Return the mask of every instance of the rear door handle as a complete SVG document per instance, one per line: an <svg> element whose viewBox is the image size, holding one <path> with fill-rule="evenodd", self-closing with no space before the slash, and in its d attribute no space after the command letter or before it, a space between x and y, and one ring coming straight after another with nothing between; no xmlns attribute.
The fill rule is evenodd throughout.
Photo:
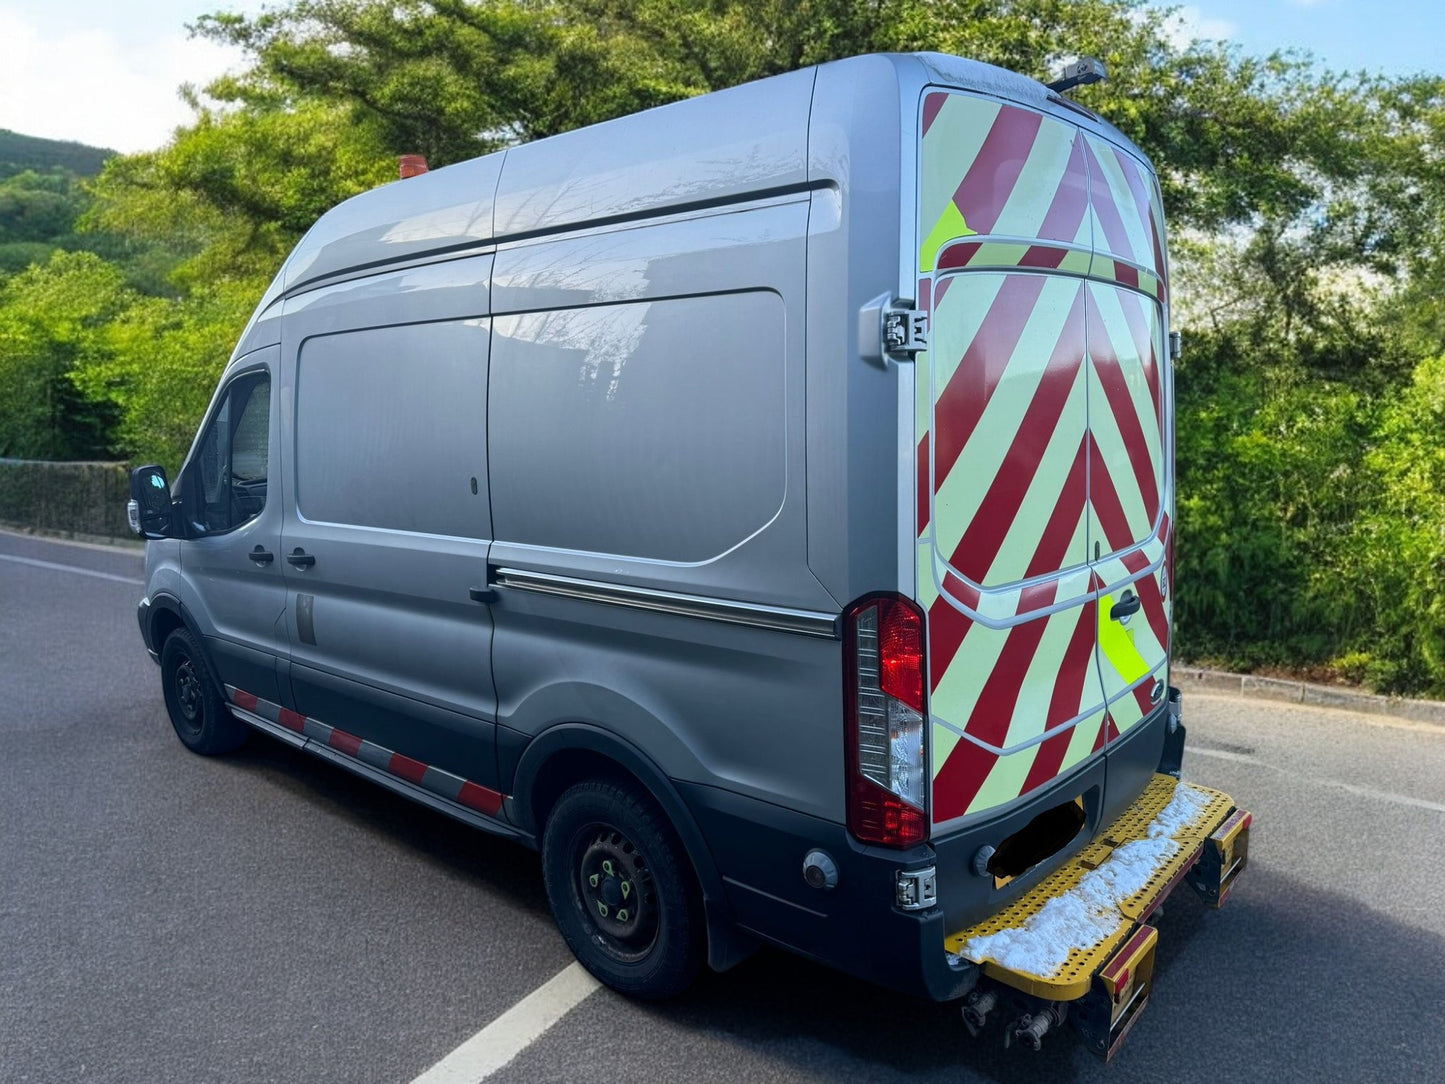
<svg viewBox="0 0 1445 1084"><path fill-rule="evenodd" d="M264 549L261 545L257 545L247 555L249 559L259 565L266 565L274 561L274 554Z"/></svg>
<svg viewBox="0 0 1445 1084"><path fill-rule="evenodd" d="M1111 620L1119 621L1138 612L1142 605L1139 596L1127 590L1122 598L1111 607L1110 614Z"/></svg>
<svg viewBox="0 0 1445 1084"><path fill-rule="evenodd" d="M315 557L306 553L303 549L298 547L292 553L287 555L286 559L288 563L297 568L308 568L315 565Z"/></svg>
<svg viewBox="0 0 1445 1084"><path fill-rule="evenodd" d="M498 598L497 589L490 587L474 587L469 589L469 597L472 601L487 604L492 604L496 602Z"/></svg>

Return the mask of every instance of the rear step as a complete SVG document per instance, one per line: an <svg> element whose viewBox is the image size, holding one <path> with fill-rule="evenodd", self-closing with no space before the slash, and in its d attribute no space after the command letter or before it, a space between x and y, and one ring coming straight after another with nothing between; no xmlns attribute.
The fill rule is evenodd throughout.
<svg viewBox="0 0 1445 1084"><path fill-rule="evenodd" d="M1157 931L1146 923L1180 882L1186 880L1210 906L1222 907L1247 862L1251 814L1234 809L1229 795L1157 774L1139 798L1092 844L1000 913L945 939L947 952L981 965L984 978L994 981L975 990L964 1006L965 1024L976 1034L988 1013L1003 999L1021 1012L1006 1032L1006 1040L1020 1040L1036 1049L1044 1033L1068 1016L1094 1053L1111 1059L1151 996Z"/></svg>

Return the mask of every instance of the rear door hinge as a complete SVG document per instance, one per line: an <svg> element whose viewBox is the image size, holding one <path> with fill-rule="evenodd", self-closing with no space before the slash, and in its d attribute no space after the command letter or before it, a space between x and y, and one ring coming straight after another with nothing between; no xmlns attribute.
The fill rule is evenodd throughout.
<svg viewBox="0 0 1445 1084"><path fill-rule="evenodd" d="M867 360L881 363L887 360L910 361L919 353L928 349L929 316L922 310L914 308L912 300L896 300L884 294L870 302L860 310L859 331L859 347L861 355Z"/></svg>
<svg viewBox="0 0 1445 1084"><path fill-rule="evenodd" d="M883 338L885 352L891 356L906 356L910 359L914 355L927 349L928 315L919 309L891 309L885 312Z"/></svg>

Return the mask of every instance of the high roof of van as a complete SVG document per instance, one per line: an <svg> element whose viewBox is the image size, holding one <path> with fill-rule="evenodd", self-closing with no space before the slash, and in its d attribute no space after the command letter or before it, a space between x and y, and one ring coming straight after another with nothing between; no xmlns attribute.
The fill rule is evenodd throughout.
<svg viewBox="0 0 1445 1084"><path fill-rule="evenodd" d="M355 272L581 226L601 226L776 194L783 195L835 180L809 151L809 122L819 67L812 67L652 109L463 162L362 193L325 213L292 252L258 308L258 315L280 296ZM1030 79L991 65L936 53L868 55L832 62L827 68L846 69L848 85L898 100L902 127L925 86L938 85L970 90L1027 106L1094 131L1147 160L1125 136L1092 113ZM851 132L848 145L898 149L897 132Z"/></svg>

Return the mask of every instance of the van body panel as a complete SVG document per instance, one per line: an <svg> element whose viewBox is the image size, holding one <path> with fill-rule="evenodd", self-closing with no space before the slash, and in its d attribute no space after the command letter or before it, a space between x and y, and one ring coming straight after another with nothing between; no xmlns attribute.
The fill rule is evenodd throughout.
<svg viewBox="0 0 1445 1084"><path fill-rule="evenodd" d="M490 528L485 437L490 319L486 314L490 255L349 281L287 299L283 350L286 360L284 440L293 460L281 554L289 602L293 709L487 787L495 784L495 694L490 676L491 622L488 608L470 598L470 590L485 585ZM291 564L297 554L315 559L308 568Z"/></svg>
<svg viewBox="0 0 1445 1084"><path fill-rule="evenodd" d="M463 251L490 241L493 236L493 199L505 154L498 153L439 169L374 189L346 201L326 213L304 237L286 263L279 278L285 292L325 278L448 251Z"/></svg>
<svg viewBox="0 0 1445 1084"><path fill-rule="evenodd" d="M1095 534L1102 539L1105 556L1094 563L1100 592L1098 662L1110 714L1110 742L1137 725L1161 702L1167 685L1172 615L1165 561L1169 546L1172 505L1172 466L1169 462L1172 379L1163 361L1165 347L1161 308L1156 298L1125 286L1090 283L1091 422L1090 507ZM1109 616L1133 594L1141 609L1131 615Z"/></svg>
<svg viewBox="0 0 1445 1084"><path fill-rule="evenodd" d="M279 301L279 290L276 299L260 306L250 319L232 355L231 364L248 354L266 347L279 346L281 340L282 306Z"/></svg>
<svg viewBox="0 0 1445 1084"><path fill-rule="evenodd" d="M693 206L733 202L762 192L802 188L806 181L805 134L815 71L810 68L649 110L508 150L496 194L495 236L502 238L595 224Z"/></svg>
<svg viewBox="0 0 1445 1084"><path fill-rule="evenodd" d="M799 312L806 282L806 198L503 248L497 253L489 419L490 469L497 537L490 556L493 567L539 570L594 581L805 610L836 610L837 603L820 587L806 565L804 323Z"/></svg>
<svg viewBox="0 0 1445 1084"><path fill-rule="evenodd" d="M900 548L897 526L900 499L912 503L912 489L901 485L897 448L912 437L900 431L909 415L881 409L879 404L896 404L911 391L912 367L860 362L858 311L875 298L899 293L898 263L909 255L902 222L911 219L912 192L902 187L899 165L906 135L900 128L900 71L916 70L906 59L875 56L820 67L807 139L809 184L814 188L808 228L807 341L807 412L808 566L840 606L871 591L900 589L900 558L912 565L912 552Z"/></svg>
<svg viewBox="0 0 1445 1084"><path fill-rule="evenodd" d="M673 615L663 615L581 599L504 589L493 611L496 629L493 655L501 726L533 738L562 723L593 723L643 750L669 777L728 789L820 817L843 818L843 748L840 740L843 680L837 641Z"/></svg>

